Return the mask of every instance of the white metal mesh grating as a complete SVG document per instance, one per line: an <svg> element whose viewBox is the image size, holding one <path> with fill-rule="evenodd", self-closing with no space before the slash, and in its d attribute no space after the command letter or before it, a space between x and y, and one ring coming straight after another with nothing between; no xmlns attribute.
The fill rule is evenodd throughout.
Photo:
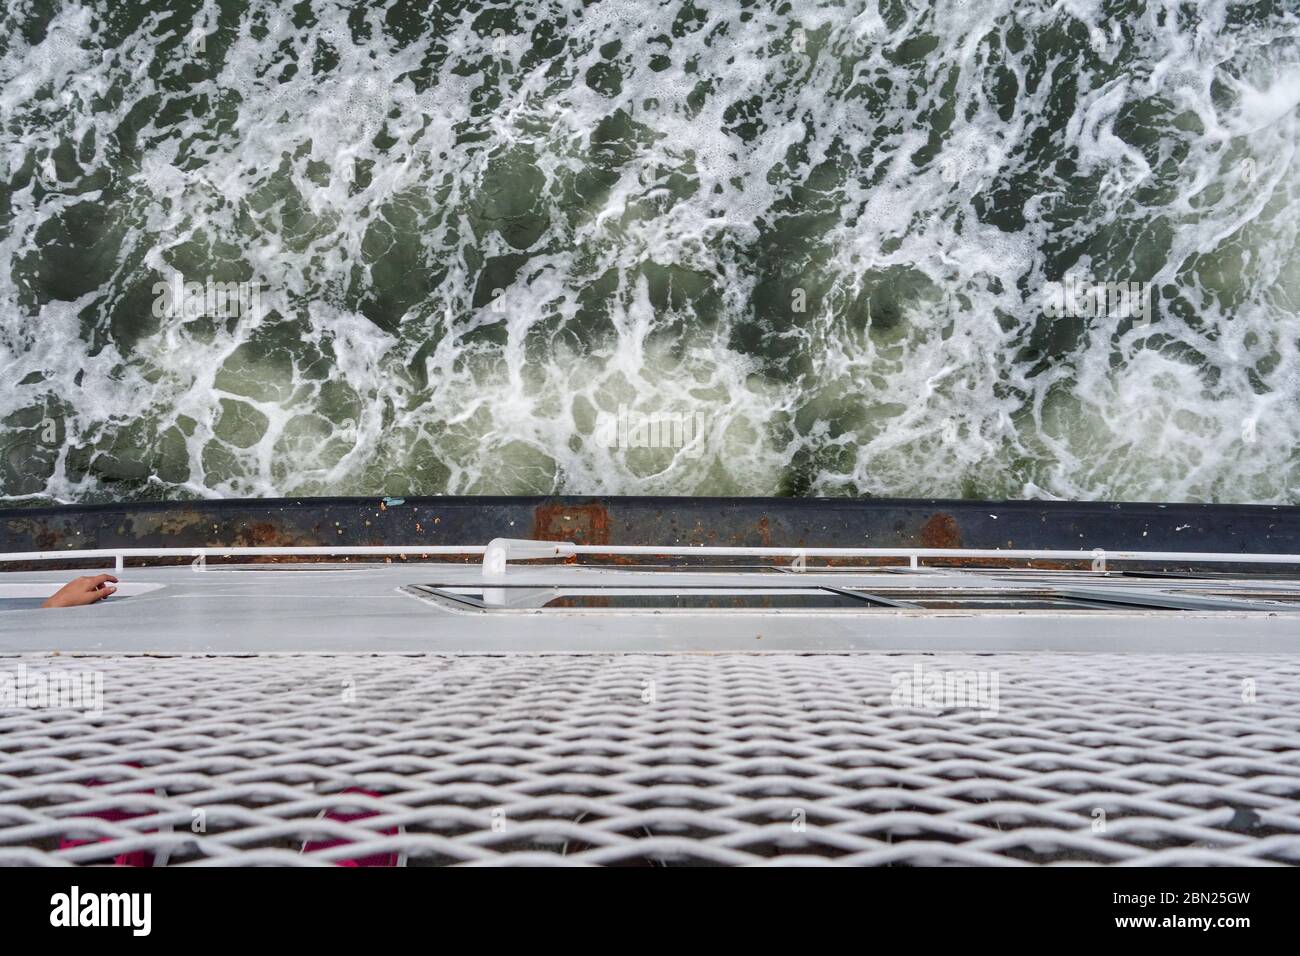
<svg viewBox="0 0 1300 956"><path fill-rule="evenodd" d="M1293 657L1018 654L978 655L835 655L337 656L0 658L0 670L96 669L104 675L103 713L16 708L0 712L0 863L431 865L453 863L728 864L825 862L900 865L1054 863L1175 864L1300 863L1300 661ZM941 711L902 707L890 696L918 663L927 672L996 672L997 715L959 706Z"/></svg>

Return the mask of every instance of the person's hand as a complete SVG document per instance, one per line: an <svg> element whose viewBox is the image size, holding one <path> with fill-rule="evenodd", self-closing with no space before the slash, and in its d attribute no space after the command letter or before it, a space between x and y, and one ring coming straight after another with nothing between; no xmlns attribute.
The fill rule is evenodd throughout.
<svg viewBox="0 0 1300 956"><path fill-rule="evenodd" d="M115 592L118 579L111 574L104 573L99 575L79 577L64 586L48 598L40 607L44 608L65 607L88 605L104 599Z"/></svg>

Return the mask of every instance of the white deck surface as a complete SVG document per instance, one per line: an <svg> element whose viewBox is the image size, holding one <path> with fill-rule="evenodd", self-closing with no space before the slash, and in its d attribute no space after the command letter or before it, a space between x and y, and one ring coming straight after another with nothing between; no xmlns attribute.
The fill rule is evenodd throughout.
<svg viewBox="0 0 1300 956"><path fill-rule="evenodd" d="M273 566L269 565L125 568L121 593L94 606L55 610L29 607L15 595L44 593L86 571L6 573L0 581L0 652L203 652L207 653L346 652L495 653L526 652L656 652L1045 651L1287 653L1300 647L1300 614L1281 612L1107 610L1103 611L919 611L894 609L751 611L460 611L418 598L400 589L415 584L466 585L483 582L478 564L395 562L391 564ZM945 574L927 568L916 574L669 573L558 566L510 566L505 583L549 586L587 583L802 586L866 587L931 588L950 581L976 587L983 575ZM1110 578L1101 583L1134 591L1168 586L1163 582Z"/></svg>

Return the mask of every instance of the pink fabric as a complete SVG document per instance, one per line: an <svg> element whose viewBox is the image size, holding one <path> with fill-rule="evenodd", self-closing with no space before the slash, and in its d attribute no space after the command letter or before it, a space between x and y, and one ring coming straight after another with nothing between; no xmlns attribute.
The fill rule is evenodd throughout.
<svg viewBox="0 0 1300 956"><path fill-rule="evenodd" d="M137 851L118 855L114 859L113 866L132 867L152 867L154 859L153 854L146 851ZM113 822L117 822L146 815L142 813L130 813L119 810L107 810L84 816ZM69 839L65 837L60 839L59 849L63 850L95 842L108 842L110 838L102 838L98 841ZM102 786L105 781L91 780L85 783L91 787Z"/></svg>
<svg viewBox="0 0 1300 956"><path fill-rule="evenodd" d="M398 853L388 853L335 861L335 865L347 867L396 867L398 862ZM364 811L349 813L330 810L325 813L324 819L348 822L364 819L379 815L372 811ZM341 845L348 844L347 840L331 840L304 843L303 852L310 853ZM376 792L366 791L359 788L351 788L342 792L379 796ZM393 828L381 832L387 835L396 835L397 829Z"/></svg>

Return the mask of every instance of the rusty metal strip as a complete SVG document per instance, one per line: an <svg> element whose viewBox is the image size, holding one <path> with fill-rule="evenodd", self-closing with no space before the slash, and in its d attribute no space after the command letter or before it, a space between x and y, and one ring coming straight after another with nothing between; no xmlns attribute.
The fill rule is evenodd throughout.
<svg viewBox="0 0 1300 956"><path fill-rule="evenodd" d="M472 545L500 537L566 540L581 545L627 545L821 547L894 547L1073 550L1100 541L1113 550L1294 553L1300 551L1300 508L1283 506L913 500L598 497L594 498L432 497L381 500L346 498L237 500L0 509L0 551L141 547L281 547L391 545Z"/></svg>

